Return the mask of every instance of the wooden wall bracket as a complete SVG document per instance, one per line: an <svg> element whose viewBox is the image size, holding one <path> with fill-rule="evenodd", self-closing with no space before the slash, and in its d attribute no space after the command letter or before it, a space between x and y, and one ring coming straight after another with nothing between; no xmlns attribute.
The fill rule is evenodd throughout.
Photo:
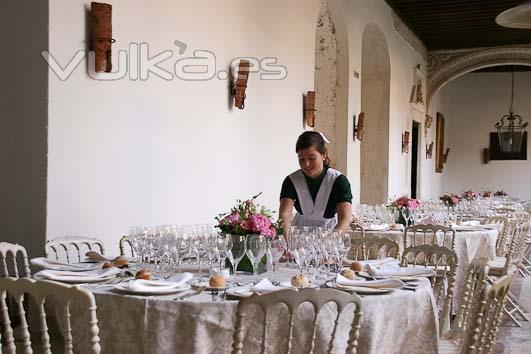
<svg viewBox="0 0 531 354"><path fill-rule="evenodd" d="M434 142L432 142L428 145L426 145L426 159L432 159L433 153Z"/></svg>
<svg viewBox="0 0 531 354"><path fill-rule="evenodd" d="M238 67L236 82L233 84L231 93L234 98L234 106L240 109L244 109L245 105L246 93L247 84L250 70L250 61L246 60L240 60Z"/></svg>
<svg viewBox="0 0 531 354"><path fill-rule="evenodd" d="M410 133L409 131L405 131L402 135L402 153L409 153L409 137Z"/></svg>
<svg viewBox="0 0 531 354"><path fill-rule="evenodd" d="M483 162L484 164L488 164L490 161L490 149L488 148L484 148L483 151Z"/></svg>
<svg viewBox="0 0 531 354"><path fill-rule="evenodd" d="M356 117L354 114L353 119L353 136L355 142L356 138L361 142L363 140L364 134L364 122L365 114L364 112L360 112L358 116L358 120L356 125Z"/></svg>
<svg viewBox="0 0 531 354"><path fill-rule="evenodd" d="M112 5L103 3L91 2L91 49L95 54L95 72L112 72L112 43L116 43L112 36Z"/></svg>
<svg viewBox="0 0 531 354"><path fill-rule="evenodd" d="M308 91L306 95L304 97L304 122L307 126L312 127L316 126L315 125L315 113L316 111L315 106L316 92L314 91Z"/></svg>
<svg viewBox="0 0 531 354"><path fill-rule="evenodd" d="M447 164L446 163L448 162L448 158L450 150L450 148L446 148L445 152L443 156L443 163Z"/></svg>

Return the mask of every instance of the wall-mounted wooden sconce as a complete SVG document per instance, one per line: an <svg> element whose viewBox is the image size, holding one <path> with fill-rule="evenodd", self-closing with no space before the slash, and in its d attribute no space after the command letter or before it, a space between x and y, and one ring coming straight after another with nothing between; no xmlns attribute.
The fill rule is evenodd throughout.
<svg viewBox="0 0 531 354"><path fill-rule="evenodd" d="M426 145L426 159L432 159L433 152L434 142L432 142L428 145Z"/></svg>
<svg viewBox="0 0 531 354"><path fill-rule="evenodd" d="M402 135L402 153L408 153L409 151L409 135L410 135L409 131L405 131Z"/></svg>
<svg viewBox="0 0 531 354"><path fill-rule="evenodd" d="M490 161L490 149L488 148L484 148L483 151L483 162L484 164L488 164Z"/></svg>
<svg viewBox="0 0 531 354"><path fill-rule="evenodd" d="M238 67L237 77L236 81L233 85L232 90L232 96L234 96L234 104L236 108L243 109L245 108L246 91L249 74L250 68L250 61L246 60L240 60Z"/></svg>
<svg viewBox="0 0 531 354"><path fill-rule="evenodd" d="M450 153L450 148L446 148L445 153L443 155L443 163L447 163L448 159L449 151Z"/></svg>
<svg viewBox="0 0 531 354"><path fill-rule="evenodd" d="M95 72L111 72L112 68L111 51L112 45L115 41L112 37L112 5L109 4L92 2L91 5L91 50L95 52Z"/></svg>
<svg viewBox="0 0 531 354"><path fill-rule="evenodd" d="M305 94L303 103L304 107L304 124L310 127L314 127L315 125L315 111L316 113L315 104L316 92L314 91L308 91L306 95Z"/></svg>
<svg viewBox="0 0 531 354"><path fill-rule="evenodd" d="M362 141L364 136L364 118L365 114L364 112L360 112L358 116L358 120L356 125L356 117L354 114L353 119L353 138L355 142L356 138L360 141Z"/></svg>

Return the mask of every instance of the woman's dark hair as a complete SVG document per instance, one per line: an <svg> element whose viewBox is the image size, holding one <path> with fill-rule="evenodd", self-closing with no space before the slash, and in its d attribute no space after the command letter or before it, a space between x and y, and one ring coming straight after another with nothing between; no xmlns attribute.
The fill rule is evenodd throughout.
<svg viewBox="0 0 531 354"><path fill-rule="evenodd" d="M323 137L319 133L312 131L306 131L299 136L296 143L296 151L297 153L301 150L311 147L313 147L320 153L326 156L324 163L325 166L329 166L330 162L325 144Z"/></svg>

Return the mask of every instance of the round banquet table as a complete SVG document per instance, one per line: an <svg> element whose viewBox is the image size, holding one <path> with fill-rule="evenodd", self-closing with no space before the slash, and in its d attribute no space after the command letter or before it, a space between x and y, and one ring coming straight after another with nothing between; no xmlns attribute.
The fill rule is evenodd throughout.
<svg viewBox="0 0 531 354"><path fill-rule="evenodd" d="M86 285L95 295L102 350L101 354L174 353L230 353L232 349L232 340L237 302L233 300L212 300L212 295L206 291L201 294L182 300L173 300L179 295L149 296L138 296L118 294L112 290L112 285ZM422 277L416 291L397 289L388 294L372 295L362 295L362 321L357 352L363 354L436 353L438 344L438 317L432 289L428 280ZM277 306L268 318L268 353L285 351L287 340L288 312ZM314 310L304 303L295 316L301 321L294 331L293 353L305 353L309 350L300 345L309 337ZM262 329L263 314L259 310L247 315L245 325L246 329L244 352L249 353L258 352L258 339ZM328 304L319 314L316 353L326 352L326 338L330 336L336 311L332 304ZM342 315L336 339L335 352L344 354L353 311L345 311ZM289 280L296 270L283 267L276 275L278 280ZM248 281L251 277L238 275L238 281ZM82 353L84 342L80 342L76 352ZM79 316L74 307L72 316ZM261 275L271 279L271 273Z"/></svg>
<svg viewBox="0 0 531 354"><path fill-rule="evenodd" d="M458 257L458 262L453 306L454 312L458 309L460 298L460 294L463 287L466 275L466 271L470 263L476 258L480 258L484 257L490 260L495 260L496 256L496 242L498 234L498 227L491 229L456 231L455 240L455 251ZM397 242L399 246L399 254L402 254L404 247L404 231L366 231L366 235L388 238ZM417 234L418 239L417 242L421 242L421 234Z"/></svg>

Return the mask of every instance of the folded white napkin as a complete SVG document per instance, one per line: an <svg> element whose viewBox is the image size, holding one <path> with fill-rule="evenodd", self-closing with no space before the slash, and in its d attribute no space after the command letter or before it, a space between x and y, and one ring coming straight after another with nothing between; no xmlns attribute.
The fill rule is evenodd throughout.
<svg viewBox="0 0 531 354"><path fill-rule="evenodd" d="M172 281L151 280L137 279L128 283L125 287L133 291L144 292L158 291L162 291L180 287L193 278L193 274L186 272L172 277Z"/></svg>
<svg viewBox="0 0 531 354"><path fill-rule="evenodd" d="M101 264L95 263L73 263L71 264L67 263L63 263L55 260L42 257L38 257L30 260L31 264L35 266L41 267L45 269L54 270L59 270L77 272L83 272L88 270L92 270L101 269Z"/></svg>
<svg viewBox="0 0 531 354"><path fill-rule="evenodd" d="M34 274L34 279L45 279L66 282L86 282L95 281L114 276L120 273L121 269L114 267L105 269L86 271L67 271L46 269L38 272Z"/></svg>
<svg viewBox="0 0 531 354"><path fill-rule="evenodd" d="M381 266L394 266L398 267L400 262L399 260L391 257L386 257L386 258L370 260L359 261L362 265L362 267L368 264L372 266L380 267ZM353 260L345 259L343 263L348 266L353 262L355 262Z"/></svg>
<svg viewBox="0 0 531 354"><path fill-rule="evenodd" d="M457 231L476 231L481 229L483 228L479 225L464 225L452 224L452 228Z"/></svg>
<svg viewBox="0 0 531 354"><path fill-rule="evenodd" d="M286 289L286 287L276 286L271 283L267 278L264 278L255 285L251 284L243 285L245 286L233 287L229 292L239 295L250 295L254 292L259 293L266 293Z"/></svg>
<svg viewBox="0 0 531 354"><path fill-rule="evenodd" d="M430 276L434 275L433 271L429 269L422 267L383 267L379 268L366 264L363 269L368 273L373 276Z"/></svg>
<svg viewBox="0 0 531 354"><path fill-rule="evenodd" d="M388 224L370 224L367 230L374 231L382 231L390 229Z"/></svg>
<svg viewBox="0 0 531 354"><path fill-rule="evenodd" d="M478 220L467 220L469 221L464 221L459 224L459 225L464 226L478 226L480 225L480 221Z"/></svg>
<svg viewBox="0 0 531 354"><path fill-rule="evenodd" d="M354 286L358 287L379 288L401 288L405 284L398 279L386 279L370 281L363 279L357 279L351 280L342 276L341 274L337 274L336 279L336 283L341 286Z"/></svg>

